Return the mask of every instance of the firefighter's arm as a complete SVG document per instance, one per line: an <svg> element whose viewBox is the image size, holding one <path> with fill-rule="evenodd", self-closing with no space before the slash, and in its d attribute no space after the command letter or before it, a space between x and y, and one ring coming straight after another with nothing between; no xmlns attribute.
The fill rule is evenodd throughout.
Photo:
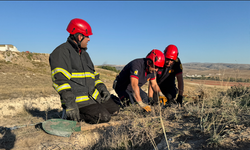
<svg viewBox="0 0 250 150"><path fill-rule="evenodd" d="M95 77L95 86L96 88L99 92L102 98L102 102L108 101L110 98L110 94L108 90L107 89L107 88L104 83L100 80L99 75L100 77L99 73L95 72L94 71Z"/></svg>
<svg viewBox="0 0 250 150"><path fill-rule="evenodd" d="M156 92L160 93L161 91L156 81L156 78L152 80L150 80L150 84L154 92Z"/></svg>
<svg viewBox="0 0 250 150"><path fill-rule="evenodd" d="M184 86L183 77L182 73L176 75L178 84L178 93L179 95L183 95L184 90Z"/></svg>
<svg viewBox="0 0 250 150"><path fill-rule="evenodd" d="M63 49L61 49L56 51L51 54L49 60L51 68L51 73L53 84L53 86L58 93L62 96L62 92L63 93L67 91L70 91L71 93L71 87L69 84L69 80L70 82L72 72L70 66L71 66L71 62L68 55L70 55ZM70 92L66 92L68 93Z"/></svg>
<svg viewBox="0 0 250 150"><path fill-rule="evenodd" d="M182 73L180 73L176 75L178 83L178 96L176 101L181 105L182 108L183 97L184 87L183 77Z"/></svg>
<svg viewBox="0 0 250 150"><path fill-rule="evenodd" d="M150 84L152 88L151 89L153 93L152 87L153 88L155 92L160 93L161 91L156 81L156 79L152 79L154 80L150 80L150 83L149 86ZM159 99L161 104L162 102L164 106L165 105L167 101L167 99L165 98L161 99Z"/></svg>
<svg viewBox="0 0 250 150"><path fill-rule="evenodd" d="M151 84L149 84L148 87L148 97L153 97L153 90Z"/></svg>
<svg viewBox="0 0 250 150"><path fill-rule="evenodd" d="M134 97L139 105L145 110L148 112L151 111L151 107L148 105L142 102L142 100L140 96L140 89L138 85L138 81L139 82L137 78L131 77L130 78L131 82L131 86L133 90L133 93Z"/></svg>
<svg viewBox="0 0 250 150"><path fill-rule="evenodd" d="M71 90L71 85L70 87L69 81L71 78L71 70L69 66L71 66L71 64L68 55L65 51L61 50L62 51L57 51L51 54L49 60L52 72L51 70L51 72L53 84L53 86L55 89L59 94L60 95L62 104L65 105L66 109L66 112L67 116L73 120L77 121L80 119L79 110L77 105L75 101L76 97L75 96Z"/></svg>
<svg viewBox="0 0 250 150"><path fill-rule="evenodd" d="M131 86L133 90L134 98L135 98L137 102L142 101L141 97L140 96L140 89L138 85L138 81L139 82L137 78L131 77L130 78L131 82Z"/></svg>

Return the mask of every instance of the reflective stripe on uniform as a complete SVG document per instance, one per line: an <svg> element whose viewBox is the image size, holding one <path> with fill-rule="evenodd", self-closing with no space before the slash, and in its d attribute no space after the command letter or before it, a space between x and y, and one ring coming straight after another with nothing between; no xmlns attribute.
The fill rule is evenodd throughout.
<svg viewBox="0 0 250 150"><path fill-rule="evenodd" d="M60 72L61 73L67 78L70 80L72 78L83 78L90 77L94 79L95 79L95 76L100 74L96 72L94 72L94 74L90 72L73 72L72 75L67 71L65 69L61 68L56 68L51 71L52 79L54 82L55 80L54 75Z"/></svg>
<svg viewBox="0 0 250 150"><path fill-rule="evenodd" d="M56 68L51 71L52 80L55 81L54 75L60 72L67 78L70 80L71 76L71 74L69 72L62 68Z"/></svg>
<svg viewBox="0 0 250 150"><path fill-rule="evenodd" d="M70 77L75 78L81 78L90 77L94 79L95 79L95 75L89 72L78 72L76 73L72 73L72 76Z"/></svg>
<svg viewBox="0 0 250 150"><path fill-rule="evenodd" d="M96 80L95 82L95 86L100 83L104 83L100 80Z"/></svg>
<svg viewBox="0 0 250 150"><path fill-rule="evenodd" d="M96 99L97 99L98 94L99 96L99 92L96 88L94 92L92 95L93 98Z"/></svg>
<svg viewBox="0 0 250 150"><path fill-rule="evenodd" d="M78 103L79 102L88 101L89 99L89 97L87 96L80 96L76 97L76 98L75 102ZM96 100L99 94L99 92L96 88L94 92L92 95L92 97ZM62 104L65 104L62 102L61 100Z"/></svg>
<svg viewBox="0 0 250 150"><path fill-rule="evenodd" d="M52 85L57 92L58 92L62 91L60 90L71 89L71 86L67 83L63 84L59 86L57 84L53 83L53 85Z"/></svg>
<svg viewBox="0 0 250 150"><path fill-rule="evenodd" d="M76 97L75 103L76 101L76 103L84 101L88 101L89 99L89 97L87 96L80 96Z"/></svg>
<svg viewBox="0 0 250 150"><path fill-rule="evenodd" d="M76 103L84 101L88 101L89 99L89 97L87 96L80 96L76 97L75 103L76 101ZM61 102L63 104L65 104L62 99Z"/></svg>

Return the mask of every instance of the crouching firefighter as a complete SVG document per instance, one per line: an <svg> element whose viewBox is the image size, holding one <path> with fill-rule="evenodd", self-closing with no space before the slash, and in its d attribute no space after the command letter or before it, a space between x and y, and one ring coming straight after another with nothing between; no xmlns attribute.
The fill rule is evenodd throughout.
<svg viewBox="0 0 250 150"><path fill-rule="evenodd" d="M121 105L123 106L127 106L130 104L138 103L140 107L150 113L151 109L150 105L148 105L149 101L147 94L141 89L141 85L142 87L148 80L149 82L155 92L160 92L160 90L157 84L156 80L155 73L159 68L164 66L164 64L165 60L164 55L160 50L154 49L145 57L147 58L142 58L136 59L128 63L122 70L116 78L113 87L119 97Z"/></svg>
<svg viewBox="0 0 250 150"><path fill-rule="evenodd" d="M112 99L109 92L103 82L99 78L99 73L95 72L94 66L87 52L87 44L90 40L89 36L93 34L90 25L86 21L81 19L76 18L72 19L68 25L67 30L70 34L66 42L58 46L50 55L49 59L51 70L53 85L54 89L59 93L62 105L62 106L66 111L67 119L78 121L84 121L93 124L105 122L109 122L111 118L111 115L119 111L119 107Z"/></svg>
<svg viewBox="0 0 250 150"><path fill-rule="evenodd" d="M169 45L165 48L164 52L165 58L165 63L164 68L159 69L156 76L157 76L157 83L159 86L162 92L166 98L162 100L165 108L166 107L170 107L171 105L172 104L177 102L179 104L182 106L183 97L184 85L182 71L183 70L181 62L179 58L178 57L178 50L176 46L174 45ZM158 100L158 95L155 91L154 93L151 87L149 87L149 89L148 93L150 101L151 101L155 104L157 104ZM177 79L178 85L178 89L176 88L175 79L176 77ZM178 96L176 100L176 102L174 100L176 97L178 91Z"/></svg>

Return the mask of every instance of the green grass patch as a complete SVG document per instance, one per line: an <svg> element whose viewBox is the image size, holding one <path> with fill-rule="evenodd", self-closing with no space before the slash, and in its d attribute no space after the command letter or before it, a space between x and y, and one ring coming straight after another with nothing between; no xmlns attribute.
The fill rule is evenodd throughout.
<svg viewBox="0 0 250 150"><path fill-rule="evenodd" d="M108 70L113 71L117 73L121 72L119 71L121 70L118 70L114 67L106 65L104 66L98 66L98 68L100 68Z"/></svg>

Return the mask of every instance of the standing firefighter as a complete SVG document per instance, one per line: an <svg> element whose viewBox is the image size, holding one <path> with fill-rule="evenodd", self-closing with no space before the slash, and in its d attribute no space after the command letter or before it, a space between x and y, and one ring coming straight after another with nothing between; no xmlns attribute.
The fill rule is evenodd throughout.
<svg viewBox="0 0 250 150"><path fill-rule="evenodd" d="M154 49L144 58L136 59L127 64L119 74L114 82L114 86L113 87L118 95L120 99L122 104L126 106L135 102L137 102L142 108L148 112L151 111L151 107L148 104L149 100L147 94L139 87L143 86L148 80L154 91L159 92L159 88L156 82L155 73L159 68L164 66L165 58L164 60L164 55L160 50Z"/></svg>
<svg viewBox="0 0 250 150"><path fill-rule="evenodd" d="M84 121L92 124L104 122L108 122L111 118L111 114L118 112L119 106L110 98L110 94L103 82L99 78L99 73L95 72L94 66L87 52L87 44L90 40L89 36L93 34L90 25L86 21L76 18L71 20L67 28L67 30L70 34L66 42L57 47L50 55L49 60L52 72L52 76L53 86L60 96L61 100L62 106L66 111L67 119L78 121Z"/></svg>
<svg viewBox="0 0 250 150"><path fill-rule="evenodd" d="M175 83L175 77L177 78L178 86L178 92L177 103L179 103L182 107L182 103L184 86L182 71L182 65L180 59L176 56L178 56L178 50L176 46L174 45L168 45L164 51L165 59L165 67L158 70L157 75L157 82L161 90L161 91L167 99L167 103L164 99L164 106L166 103L166 106L172 106L169 104L173 103L174 98L175 98L177 93L177 89ZM158 95L155 91L154 93L152 89L149 85L149 89L148 96L149 94L149 99L155 103L159 102L158 101Z"/></svg>

